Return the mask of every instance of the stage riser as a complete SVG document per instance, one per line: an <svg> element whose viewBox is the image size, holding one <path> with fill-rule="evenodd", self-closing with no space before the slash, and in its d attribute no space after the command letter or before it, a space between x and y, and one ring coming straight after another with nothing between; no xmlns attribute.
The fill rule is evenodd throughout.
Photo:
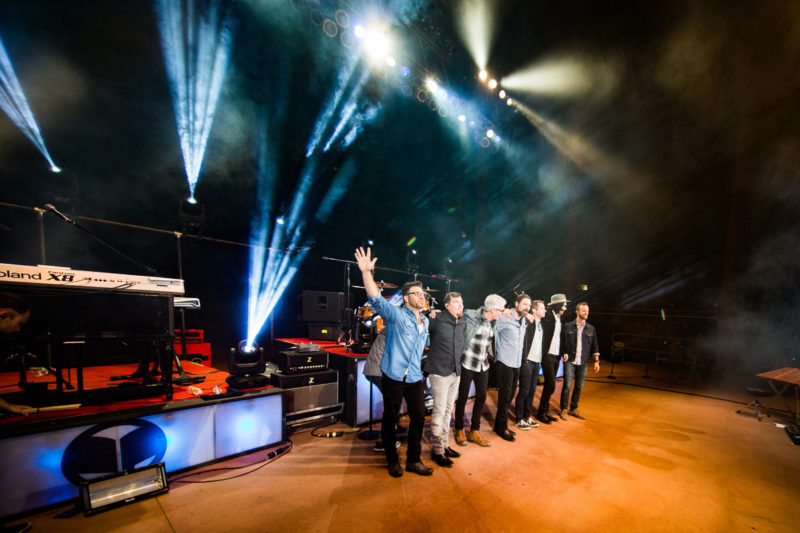
<svg viewBox="0 0 800 533"><path fill-rule="evenodd" d="M17 431L17 435L0 438L0 516L10 516L78 497L80 481L115 472L164 461L168 472L218 460L285 441L284 396L278 388L259 393L212 401L190 400L143 409L137 412L117 412L116 417L108 415L79 417L63 421L58 429L53 429L53 423L43 424L38 433L30 426Z"/></svg>

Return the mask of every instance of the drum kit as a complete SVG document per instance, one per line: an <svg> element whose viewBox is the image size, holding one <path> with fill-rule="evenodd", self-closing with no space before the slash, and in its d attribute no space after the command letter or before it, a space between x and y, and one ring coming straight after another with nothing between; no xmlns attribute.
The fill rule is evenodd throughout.
<svg viewBox="0 0 800 533"><path fill-rule="evenodd" d="M367 301L364 304L354 309L355 325L357 342L363 342L371 344L379 334L385 330L385 321ZM438 292L438 290L425 287L425 303L422 312L427 315L437 302L432 293ZM385 289L398 289L398 285L387 282L381 281L376 283L381 291ZM398 292L388 296L384 295L384 298L391 300L403 300ZM363 286L354 285L353 288L363 289Z"/></svg>

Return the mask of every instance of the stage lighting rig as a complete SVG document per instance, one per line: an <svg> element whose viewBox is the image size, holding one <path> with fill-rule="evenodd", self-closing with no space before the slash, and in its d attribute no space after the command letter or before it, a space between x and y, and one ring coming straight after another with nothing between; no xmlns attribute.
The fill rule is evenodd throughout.
<svg viewBox="0 0 800 533"><path fill-rule="evenodd" d="M190 197L180 202L178 212L179 219L184 233L194 235L202 235L204 228L206 217L205 208L204 204L197 202L196 198Z"/></svg>

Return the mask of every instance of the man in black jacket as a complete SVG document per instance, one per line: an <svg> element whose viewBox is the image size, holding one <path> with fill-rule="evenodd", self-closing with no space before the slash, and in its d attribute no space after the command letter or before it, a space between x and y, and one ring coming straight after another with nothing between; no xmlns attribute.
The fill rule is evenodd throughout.
<svg viewBox="0 0 800 533"><path fill-rule="evenodd" d="M565 294L553 294L550 299L545 316L541 319L542 333L542 370L544 378L544 383L537 412L536 419L545 424L559 420L550 413L549 402L555 388L556 375L561 358L560 344L561 322L561 317L566 309L567 300Z"/></svg>
<svg viewBox="0 0 800 533"><path fill-rule="evenodd" d="M460 453L449 447L449 432L452 409L458 392L461 369L461 357L464 347L466 323L462 317L464 308L463 299L458 292L450 292L443 297L445 311L440 313L431 313L429 329L430 337L430 345L424 369L429 375L429 381L433 397L433 408L431 416L431 429L433 436L432 458L439 466L448 467L453 464L452 458L460 457Z"/></svg>
<svg viewBox="0 0 800 533"><path fill-rule="evenodd" d="M589 306L587 302L581 302L576 305L576 320L563 325L561 337L561 350L563 354L564 368L564 378L560 403L562 421L567 419L567 415L583 420L586 418L578 411L578 405L589 362L593 362L593 369L596 374L600 371L599 360L600 356L596 332L594 327L586 321L589 314ZM574 380L575 386L570 400L569 392Z"/></svg>

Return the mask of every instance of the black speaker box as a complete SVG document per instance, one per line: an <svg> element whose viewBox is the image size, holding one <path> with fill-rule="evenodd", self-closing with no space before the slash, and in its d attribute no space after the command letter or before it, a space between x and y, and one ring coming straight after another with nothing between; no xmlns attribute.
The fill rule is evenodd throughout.
<svg viewBox="0 0 800 533"><path fill-rule="evenodd" d="M308 323L308 338L311 340L327 340L336 341L342 331L341 323Z"/></svg>
<svg viewBox="0 0 800 533"><path fill-rule="evenodd" d="M321 371L300 373L288 374L284 374L280 372L276 372L271 375L272 385L285 389L296 388L338 382L338 372L334 370L323 370Z"/></svg>
<svg viewBox="0 0 800 533"><path fill-rule="evenodd" d="M303 316L303 320L307 322L317 322L340 323L344 320L345 305L344 300L344 293L340 292L308 291L302 291Z"/></svg>

